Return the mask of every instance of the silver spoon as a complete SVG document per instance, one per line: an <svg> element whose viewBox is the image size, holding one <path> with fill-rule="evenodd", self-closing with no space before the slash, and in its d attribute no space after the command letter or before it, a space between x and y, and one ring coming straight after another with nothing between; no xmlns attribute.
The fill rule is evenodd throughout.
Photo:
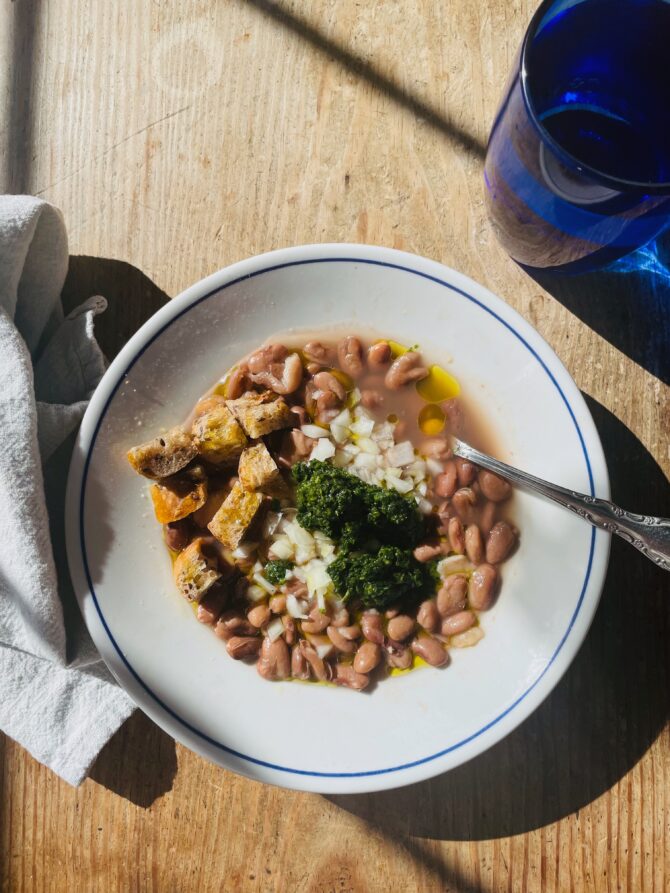
<svg viewBox="0 0 670 893"><path fill-rule="evenodd" d="M666 571L670 571L670 519L646 516L628 512L606 500L579 493L548 482L512 467L477 450L466 443L453 437L452 448L455 455L473 462L526 489L536 492L573 512L594 526L616 534L638 549L648 558Z"/></svg>

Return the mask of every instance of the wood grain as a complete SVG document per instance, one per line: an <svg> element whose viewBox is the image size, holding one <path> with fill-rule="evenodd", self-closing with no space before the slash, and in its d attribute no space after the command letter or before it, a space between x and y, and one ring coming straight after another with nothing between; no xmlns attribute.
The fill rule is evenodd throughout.
<svg viewBox="0 0 670 893"><path fill-rule="evenodd" d="M73 258L65 296L69 302L97 291L110 296L111 310L101 325L102 344L111 355L158 305L207 273L250 254L300 242L352 240L401 247L453 265L501 294L542 332L587 396L607 451L615 499L646 511L668 514L670 296L661 279L591 276L570 282L534 281L509 261L493 238L483 208L481 169L486 136L503 84L533 6L530 0L468 0L399 2L220 0L96 3L85 0L17 0L0 15L2 53L0 175L5 191L39 193L65 212ZM89 780L74 791L7 739L0 740L0 888L6 891L352 891L666 891L670 885L670 604L667 578L625 547L615 544L603 602L583 650L549 700L509 738L470 764L433 781L382 795L328 798L281 791L231 775L186 751L139 714L129 721L103 752Z"/></svg>

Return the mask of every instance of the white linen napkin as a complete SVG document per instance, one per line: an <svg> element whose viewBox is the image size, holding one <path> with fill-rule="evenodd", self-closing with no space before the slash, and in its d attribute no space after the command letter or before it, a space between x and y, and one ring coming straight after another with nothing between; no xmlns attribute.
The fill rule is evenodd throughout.
<svg viewBox="0 0 670 893"><path fill-rule="evenodd" d="M60 530L63 524L63 503L47 506L42 466L79 424L91 394L105 370L105 360L93 335L94 316L106 308L105 298L93 297L64 318L60 297L68 265L67 235L60 212L48 203L29 196L0 196L0 728L72 785L80 784L101 748L133 710L133 703L115 682L96 651L77 610L65 611L59 592L70 586L66 567L56 567L49 529Z"/></svg>

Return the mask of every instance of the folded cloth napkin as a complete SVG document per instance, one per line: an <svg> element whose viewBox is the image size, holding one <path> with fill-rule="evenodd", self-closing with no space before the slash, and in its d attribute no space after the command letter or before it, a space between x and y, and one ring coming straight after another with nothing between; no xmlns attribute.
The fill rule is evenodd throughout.
<svg viewBox="0 0 670 893"><path fill-rule="evenodd" d="M23 745L32 755L74 786L82 782L100 749L134 709L131 701L115 682L97 653L73 602L66 566L56 566L51 536L62 538L63 510L61 484L59 504L47 504L44 480L54 473L53 464L58 461L57 476L64 478L67 468L60 447L81 421L87 402L104 371L105 361L93 333L93 317L107 307L104 299L95 296L64 318L60 297L68 265L67 237L60 212L49 204L30 196L0 196L0 729Z"/></svg>

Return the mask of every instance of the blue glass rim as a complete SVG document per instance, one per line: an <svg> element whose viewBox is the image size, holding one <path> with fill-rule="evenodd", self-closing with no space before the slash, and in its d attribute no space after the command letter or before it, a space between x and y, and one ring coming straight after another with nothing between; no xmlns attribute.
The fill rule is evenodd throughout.
<svg viewBox="0 0 670 893"><path fill-rule="evenodd" d="M638 192L642 195L670 195L670 181L658 182L647 182L625 179L610 175L585 163L568 151L549 133L540 120L534 107L531 87L529 83L527 61L529 49L537 34L539 26L548 11L557 0L542 0L527 28L522 42L519 63L519 75L523 100L529 117L540 137L566 166L577 169L594 180L620 192ZM577 0L577 2L589 2L589 0Z"/></svg>

